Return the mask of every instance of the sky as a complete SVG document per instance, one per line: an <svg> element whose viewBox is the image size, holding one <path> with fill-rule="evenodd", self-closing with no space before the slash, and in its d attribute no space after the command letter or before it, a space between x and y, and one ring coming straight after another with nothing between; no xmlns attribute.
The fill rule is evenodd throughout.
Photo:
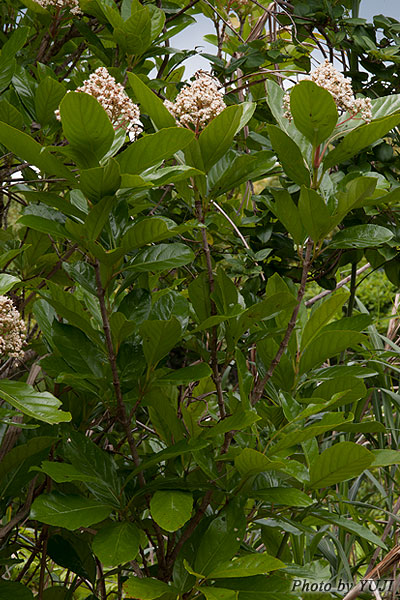
<svg viewBox="0 0 400 600"><path fill-rule="evenodd" d="M183 49L192 49L197 48L198 51L204 53L215 54L215 47L203 40L203 36L210 33L215 33L211 21L202 15L196 15L197 23L189 27L185 30L171 39L171 45L176 48ZM380 14L394 18L400 21L400 0L367 0L362 0L360 10L360 17L365 18L371 22L373 15ZM208 61L204 58L200 56L194 56L185 61L185 79L190 78L197 70L202 69L209 70L210 66Z"/></svg>

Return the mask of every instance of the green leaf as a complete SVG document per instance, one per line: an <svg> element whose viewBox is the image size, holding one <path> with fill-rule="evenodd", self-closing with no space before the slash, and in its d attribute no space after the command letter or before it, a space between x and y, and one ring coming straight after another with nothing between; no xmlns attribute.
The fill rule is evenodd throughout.
<svg viewBox="0 0 400 600"><path fill-rule="evenodd" d="M66 179L71 182L74 181L74 176L59 160L50 153L48 149L42 146L30 136L1 121L0 123L0 143L2 144L20 158L36 166L44 173Z"/></svg>
<svg viewBox="0 0 400 600"><path fill-rule="evenodd" d="M282 189L280 190L272 190L275 201L274 203L270 202L268 206L270 209L286 228L293 238L296 244L302 244L306 236L306 232L300 218L298 206L296 206L287 190Z"/></svg>
<svg viewBox="0 0 400 600"><path fill-rule="evenodd" d="M109 216L116 203L115 197L111 196L105 196L92 208L86 218L84 225L88 240L94 241L99 237L106 223L109 222Z"/></svg>
<svg viewBox="0 0 400 600"><path fill-rule="evenodd" d="M393 233L387 228L377 225L368 224L366 225L358 225L341 230L334 236L329 246L331 248L338 248L343 249L347 248L354 249L360 249L378 246L389 242L393 237Z"/></svg>
<svg viewBox="0 0 400 600"><path fill-rule="evenodd" d="M78 152L81 156L80 162L81 166L86 167L97 166L98 162L107 152L110 148L114 140L114 129L105 111L99 103L94 97L82 92L70 92L64 96L60 106L60 112L64 133L70 144L71 149Z"/></svg>
<svg viewBox="0 0 400 600"><path fill-rule="evenodd" d="M304 351L301 358L299 372L302 374L307 372L311 369L322 363L327 359L336 355L350 347L354 347L367 341L367 338L361 333L349 330L338 330L328 331L322 333L313 339Z"/></svg>
<svg viewBox="0 0 400 600"><path fill-rule="evenodd" d="M138 10L130 17L119 26L114 29L114 38L118 45L127 53L131 55L142 55L150 45L152 40L151 33L151 24L150 11L144 6L141 10Z"/></svg>
<svg viewBox="0 0 400 600"><path fill-rule="evenodd" d="M309 487L312 489L321 489L332 485L358 476L373 463L374 457L372 453L364 447L352 442L342 442L329 447L313 461L310 471L310 482Z"/></svg>
<svg viewBox="0 0 400 600"><path fill-rule="evenodd" d="M386 550L387 548L382 540L370 530L351 519L346 518L327 511L318 511L317 515L319 519L329 523L331 523L363 539L365 539L373 544L373 546L377 546Z"/></svg>
<svg viewBox="0 0 400 600"><path fill-rule="evenodd" d="M208 183L210 187L209 193L211 197L216 197L237 187L242 183L249 180L255 181L266 175L269 170L275 165L276 160L272 152L268 151L260 151L253 154L229 155L232 153L228 153L219 160L211 170L208 176Z"/></svg>
<svg viewBox="0 0 400 600"><path fill-rule="evenodd" d="M127 149L117 156L115 160L119 161L121 173L137 174L141 173L150 167L172 156L177 152L189 144L194 138L194 133L182 127L169 127L152 134L144 136L129 145Z"/></svg>
<svg viewBox="0 0 400 600"><path fill-rule="evenodd" d="M118 162L110 158L106 165L102 167L97 167L80 171L81 173L80 182L82 191L89 200L97 201L106 196L112 196L119 188L121 184L120 168Z"/></svg>
<svg viewBox="0 0 400 600"><path fill-rule="evenodd" d="M369 468L373 468L382 467L388 466L396 464L400 464L400 451L393 450L387 449L381 449L377 450L373 450L371 451L374 457L374 459Z"/></svg>
<svg viewBox="0 0 400 600"><path fill-rule="evenodd" d="M295 125L300 132L304 134L314 147L316 147L329 137L334 129L338 119L338 112L333 98L330 92L311 81L302 81L294 86L290 94L290 103L291 111Z"/></svg>
<svg viewBox="0 0 400 600"><path fill-rule="evenodd" d="M50 436L39 436L31 439L24 444L19 445L10 450L3 459L0 464L0 482L11 471L15 474L24 462L26 460L37 454L39 454L44 450L50 448L57 438Z"/></svg>
<svg viewBox="0 0 400 600"><path fill-rule="evenodd" d="M60 483L76 481L80 481L84 482L89 481L97 481L97 478L86 474L70 464L66 463L43 461L39 470L45 473L56 482Z"/></svg>
<svg viewBox="0 0 400 600"><path fill-rule="evenodd" d="M235 466L242 476L252 475L270 470L279 469L285 465L282 461L272 460L267 457L262 453L251 448L244 448L241 452L235 459Z"/></svg>
<svg viewBox="0 0 400 600"><path fill-rule="evenodd" d="M298 206L301 221L305 230L312 240L316 242L326 235L331 229L331 216L329 210L320 194L314 190L302 186Z"/></svg>
<svg viewBox="0 0 400 600"><path fill-rule="evenodd" d="M230 147L236 134L243 128L253 115L256 105L253 103L243 103L243 104L227 107L208 124L201 133L198 139L204 166L206 173L225 153ZM202 165L193 165L202 170Z"/></svg>
<svg viewBox="0 0 400 600"><path fill-rule="evenodd" d="M11 598L14 600L33 600L33 593L26 587L22 584L18 582L7 581L1 578L0 583L0 600L10 600Z"/></svg>
<svg viewBox="0 0 400 600"><path fill-rule="evenodd" d="M275 487L270 487L272 488L258 489L247 493L251 496L269 504L299 507L306 507L313 504L313 499L308 496L303 492L295 488Z"/></svg>
<svg viewBox="0 0 400 600"><path fill-rule="evenodd" d="M159 129L168 128L176 126L176 122L173 116L164 105L162 101L138 76L133 73L128 72L128 80L132 88L137 101L138 101L141 106L143 112L147 113L158 130Z"/></svg>
<svg viewBox="0 0 400 600"><path fill-rule="evenodd" d="M178 234L173 230L176 228L176 224L167 219L154 217L150 217L139 221L129 228L121 240L121 246L128 251L145 245L150 243L154 243L172 237Z"/></svg>
<svg viewBox="0 0 400 600"><path fill-rule="evenodd" d="M123 586L126 592L138 600L154 600L166 594L176 593L175 592L174 588L159 580L152 578L141 578L136 577L130 578L123 584Z"/></svg>
<svg viewBox="0 0 400 600"><path fill-rule="evenodd" d="M261 419L254 411L248 410L240 410L234 414L224 419L210 428L210 427L205 428L204 437L208 438L212 438L218 435L227 433L229 431L239 431L248 427Z"/></svg>
<svg viewBox="0 0 400 600"><path fill-rule="evenodd" d="M230 560L235 555L239 548L245 531L246 523L245 517L242 509L237 506L232 502L214 518L202 536L197 548L194 569L196 573L203 573L206 577L218 565Z"/></svg>
<svg viewBox="0 0 400 600"><path fill-rule="evenodd" d="M191 517L193 506L193 498L191 494L179 491L167 491L157 491L153 496L150 502L150 510L152 517L157 524L163 529L170 532L178 531Z"/></svg>
<svg viewBox="0 0 400 600"><path fill-rule="evenodd" d="M0 274L0 294L3 295L5 294L15 286L13 285L15 285L21 281L20 279L14 276L5 273L1 273L3 274Z"/></svg>
<svg viewBox="0 0 400 600"><path fill-rule="evenodd" d="M178 320L174 317L169 320L148 320L143 322L138 330L143 339L143 351L145 355L148 366L155 366L177 343L181 336L181 326Z"/></svg>
<svg viewBox="0 0 400 600"><path fill-rule="evenodd" d="M54 121L55 117L54 111L58 108L60 103L66 92L66 90L64 86L51 76L48 76L41 80L36 90L35 97L36 114L39 122L43 127Z"/></svg>
<svg viewBox="0 0 400 600"><path fill-rule="evenodd" d="M337 312L343 305L350 294L340 291L330 295L324 300L316 305L311 314L303 330L301 338L301 350L303 350L329 321L334 317Z"/></svg>
<svg viewBox="0 0 400 600"><path fill-rule="evenodd" d="M170 244L160 244L143 250L136 255L128 269L131 269L142 272L149 272L147 271L158 272L176 268L188 264L194 260L194 255L191 249L180 243L174 243Z"/></svg>
<svg viewBox="0 0 400 600"><path fill-rule="evenodd" d="M324 160L324 169L327 169L345 161L357 154L362 150L377 140L379 140L400 123L400 114L396 114L383 117L368 124L363 125L348 133L346 137L328 154Z"/></svg>
<svg viewBox="0 0 400 600"><path fill-rule="evenodd" d="M73 495L64 495L57 492L47 494L43 494L36 498L32 505L30 518L46 524L65 528L72 531L81 527L87 527L100 522L108 517L112 509L110 506L101 503L97 500Z"/></svg>
<svg viewBox="0 0 400 600"><path fill-rule="evenodd" d="M249 577L254 575L263 574L282 568L286 566L282 561L265 553L256 553L240 557L224 563L220 565L209 573L209 578Z"/></svg>
<svg viewBox="0 0 400 600"><path fill-rule="evenodd" d="M16 61L14 57L2 53L0 56L0 93L7 88L11 82L16 68Z"/></svg>
<svg viewBox="0 0 400 600"><path fill-rule="evenodd" d="M163 373L160 379L158 379L158 383L165 383L175 385L180 385L189 383L203 379L212 376L212 369L205 363L201 363L171 371L167 373Z"/></svg>
<svg viewBox="0 0 400 600"><path fill-rule="evenodd" d="M92 547L95 554L104 565L110 567L115 567L135 559L139 550L139 531L136 526L128 522L114 522L101 528L95 536L92 543Z"/></svg>
<svg viewBox="0 0 400 600"><path fill-rule="evenodd" d="M70 570L74 573L94 583L96 579L96 563L89 544L84 540L82 535L77 535L71 532L65 530L60 533L50 535L48 541L47 552L49 556L54 562L60 566ZM57 592L56 599L63 598ZM49 593L49 600L52 598Z"/></svg>
<svg viewBox="0 0 400 600"><path fill-rule="evenodd" d="M24 125L23 117L19 110L16 108L5 99L0 99L0 120L17 129L22 129Z"/></svg>
<svg viewBox="0 0 400 600"><path fill-rule="evenodd" d="M23 413L38 420L51 424L71 421L71 413L58 410L62 403L54 396L48 392L37 392L32 386L18 381L0 380L0 397L19 410Z"/></svg>
<svg viewBox="0 0 400 600"><path fill-rule="evenodd" d="M236 600L238 597L238 592L234 590L225 589L221 588L209 587L202 586L201 590L203 595L205 596L206 600Z"/></svg>
<svg viewBox="0 0 400 600"><path fill-rule="evenodd" d="M267 129L271 142L272 146L276 152L284 170L287 176L299 185L304 185L309 186L311 180L309 171L306 165L301 151L295 142L283 131L279 127L272 125L267 125Z"/></svg>
<svg viewBox="0 0 400 600"><path fill-rule="evenodd" d="M373 177L360 177L350 181L346 187L345 191L339 192L336 194L337 202L337 208L333 216L338 223L348 212L354 208L358 208L364 205L365 200L373 196L376 187L378 182L377 178Z"/></svg>

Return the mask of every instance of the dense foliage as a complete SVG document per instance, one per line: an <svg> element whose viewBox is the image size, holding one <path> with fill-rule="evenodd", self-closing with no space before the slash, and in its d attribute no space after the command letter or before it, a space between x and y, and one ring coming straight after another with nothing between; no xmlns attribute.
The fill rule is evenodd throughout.
<svg viewBox="0 0 400 600"><path fill-rule="evenodd" d="M391 579L397 555L390 552L398 519L399 399L398 298L386 321L358 292L371 279L396 291L400 283L398 149L400 110L398 75L400 22L378 15L372 25L358 16L359 2L317 0L281 2L198 0L191 1L87 0L73 1L0 0L1 45L0 64L0 247L0 424L0 599L30 600L115 599L285 600L298 598L341 597L383 557L383 563L370 577ZM209 18L215 55L208 55L217 80L202 72L185 88L183 61L195 51L174 49L172 36L194 24L199 11ZM339 98L340 79L323 87L296 75L310 73L315 49L345 73L359 97Z"/></svg>

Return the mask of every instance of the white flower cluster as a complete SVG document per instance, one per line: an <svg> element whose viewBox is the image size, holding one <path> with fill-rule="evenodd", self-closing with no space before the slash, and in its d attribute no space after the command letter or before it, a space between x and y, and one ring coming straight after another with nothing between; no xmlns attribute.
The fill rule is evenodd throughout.
<svg viewBox="0 0 400 600"><path fill-rule="evenodd" d="M105 67L98 67L81 86L74 91L83 92L92 96L98 101L107 113L115 129L122 127L132 134L132 141L137 138L142 129L140 119L140 111L138 106L134 104L125 92L123 86L116 82L115 78L110 75ZM60 121L60 114L57 109L56 116Z"/></svg>
<svg viewBox="0 0 400 600"><path fill-rule="evenodd" d="M14 306L13 302L5 296L0 296L0 357L5 355L17 358L24 356L23 348L25 337L26 327L24 322L20 317L19 313Z"/></svg>
<svg viewBox="0 0 400 600"><path fill-rule="evenodd" d="M372 106L370 98L355 98L353 92L351 85L351 80L335 69L336 68L327 60L304 79L313 82L330 92L339 110L343 112L347 112L354 117L358 115L367 123L371 121L372 117ZM290 106L290 95L288 91L284 97L285 117L291 119Z"/></svg>
<svg viewBox="0 0 400 600"><path fill-rule="evenodd" d="M80 8L79 4L79 0L33 0L43 8L47 8L50 6L54 6L61 9L64 8L69 9L71 13L75 15L75 16L79 16L83 14Z"/></svg>
<svg viewBox="0 0 400 600"><path fill-rule="evenodd" d="M184 87L178 94L174 103L167 100L164 103L166 107L174 116L179 124L188 128L194 128L196 132L200 131L214 118L223 111L226 106L224 102L222 92L218 89L219 83L214 77L202 71L198 71L195 75L196 79L193 83Z"/></svg>

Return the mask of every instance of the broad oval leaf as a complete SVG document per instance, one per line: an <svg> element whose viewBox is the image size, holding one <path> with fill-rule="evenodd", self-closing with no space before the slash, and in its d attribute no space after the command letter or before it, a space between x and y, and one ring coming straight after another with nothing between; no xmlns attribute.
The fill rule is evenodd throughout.
<svg viewBox="0 0 400 600"><path fill-rule="evenodd" d="M85 164L82 166L97 166L97 162L103 157L110 148L114 140L114 130L106 112L97 100L92 96L83 92L69 92L64 97L60 105L60 112L64 133L69 142L72 149L77 151L82 154Z"/></svg>
<svg viewBox="0 0 400 600"><path fill-rule="evenodd" d="M30 590L21 583L17 582L8 581L1 579L0 582L0 600L33 600L33 594L31 590Z"/></svg>
<svg viewBox="0 0 400 600"><path fill-rule="evenodd" d="M58 410L62 403L54 396L48 392L38 392L30 385L21 382L1 380L0 383L0 396L10 404L25 414L38 420L51 424L71 421L71 413Z"/></svg>
<svg viewBox="0 0 400 600"><path fill-rule="evenodd" d="M167 128L176 126L176 122L175 119L165 106L162 101L136 74L128 72L128 80L131 86L135 96L141 107L143 112L147 113L150 117L157 129Z"/></svg>
<svg viewBox="0 0 400 600"><path fill-rule="evenodd" d="M262 453L251 448L245 448L235 459L235 466L242 476L252 475L266 471L280 468L285 464L281 461L271 460Z"/></svg>
<svg viewBox="0 0 400 600"><path fill-rule="evenodd" d="M374 462L374 455L364 447L352 442L341 442L330 447L317 457L312 463L310 471L310 482L309 487L312 489L320 489L358 476Z"/></svg>
<svg viewBox="0 0 400 600"><path fill-rule="evenodd" d="M257 553L246 556L240 557L224 563L220 565L209 573L209 578L220 578L243 577L248 577L267 573L271 571L283 568L286 566L283 562L276 558L265 553Z"/></svg>
<svg viewBox="0 0 400 600"><path fill-rule="evenodd" d="M338 119L338 112L332 95L325 89L311 81L302 81L294 86L290 94L290 103L291 111L295 125L300 132L304 134L314 147L318 146L323 141L327 139L334 129Z"/></svg>
<svg viewBox="0 0 400 600"><path fill-rule="evenodd" d="M394 234L387 228L377 225L368 224L366 225L358 225L341 230L334 236L329 246L331 248L341 248L339 249L351 248L358 249L378 246L388 242L392 239Z"/></svg>
<svg viewBox="0 0 400 600"><path fill-rule="evenodd" d="M0 294L3 295L13 288L15 284L20 282L20 279L12 275L4 273L0 274Z"/></svg>
<svg viewBox="0 0 400 600"><path fill-rule="evenodd" d="M192 494L179 491L157 491L153 496L150 502L150 508L151 514L156 523L163 529L170 532L176 531L182 527L191 517L193 506L193 499Z"/></svg>
<svg viewBox="0 0 400 600"><path fill-rule="evenodd" d="M149 577L143 578L133 577L135 578L130 578L122 585L127 593L138 600L154 600L165 594L169 594L174 592L174 588L159 580Z"/></svg>
<svg viewBox="0 0 400 600"><path fill-rule="evenodd" d="M81 527L86 527L102 521L108 517L112 509L109 505L100 503L99 501L75 495L64 495L57 492L47 494L43 494L37 498L32 504L30 518L46 524L62 527L72 531Z"/></svg>
<svg viewBox="0 0 400 600"><path fill-rule="evenodd" d="M191 249L180 243L173 243L171 244L159 244L150 248L147 248L136 255L128 269L144 272L152 271L153 272L159 272L168 269L178 268L191 262L194 260L194 255Z"/></svg>
<svg viewBox="0 0 400 600"><path fill-rule="evenodd" d="M109 567L114 567L132 560L134 560L139 550L139 531L134 524L127 522L115 522L101 528L95 536L92 545L93 550L96 555L103 564Z"/></svg>
<svg viewBox="0 0 400 600"><path fill-rule="evenodd" d="M313 500L303 492L300 490L295 488L275 487L260 489L248 493L251 496L269 504L299 507L306 507L313 504Z"/></svg>
<svg viewBox="0 0 400 600"><path fill-rule="evenodd" d="M273 125L266 125L272 146L276 152L284 170L288 177L299 185L304 185L309 186L311 180L309 171L306 165L300 149L294 141L282 130L278 127Z"/></svg>
<svg viewBox="0 0 400 600"><path fill-rule="evenodd" d="M169 158L189 144L194 138L194 133L187 129L180 127L169 127L152 134L144 136L128 146L128 148L116 157L120 165L121 173L135 174L139 174L154 165L165 159Z"/></svg>

